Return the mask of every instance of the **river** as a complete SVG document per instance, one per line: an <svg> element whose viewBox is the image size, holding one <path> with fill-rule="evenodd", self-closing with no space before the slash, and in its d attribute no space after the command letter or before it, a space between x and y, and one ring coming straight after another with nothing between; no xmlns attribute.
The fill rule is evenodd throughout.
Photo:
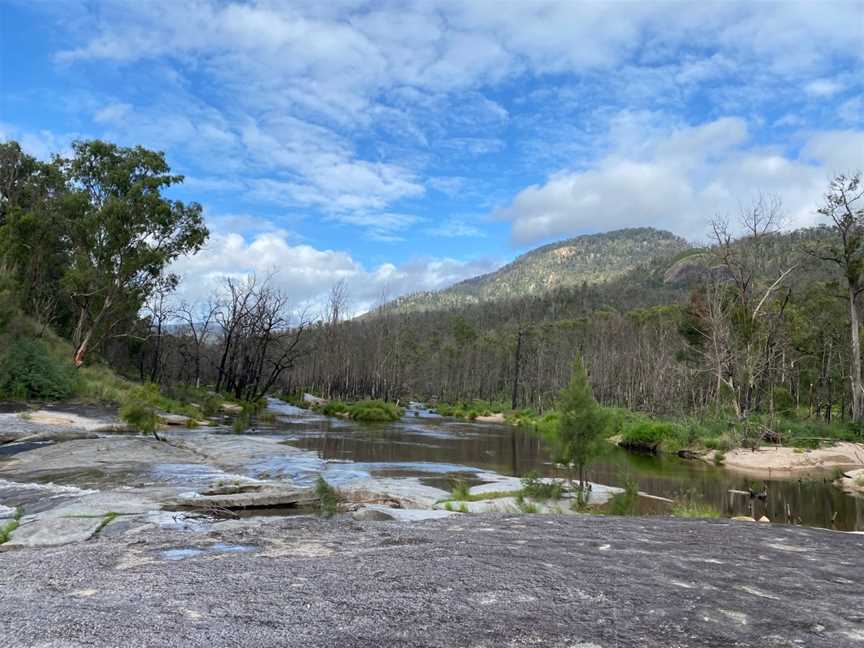
<svg viewBox="0 0 864 648"><path fill-rule="evenodd" d="M325 477L335 483L365 474L375 477L419 477L423 483L448 489L454 480L472 481L478 473L490 472L521 477L532 470L546 476L561 475L552 462L542 440L528 431L502 424L473 422L437 416L425 410L408 410L402 420L391 423L360 423L309 413L274 401L271 406L281 414L275 424L259 427L260 432L284 434L291 445L317 452L327 463ZM787 506L794 520L804 525L842 530L864 530L864 498L845 494L832 485L830 474L819 480L802 481L795 479L769 480L767 501L752 501L746 496L730 494L730 490L762 489L762 481L732 473L727 470L696 461L631 453L611 445L591 466L587 474L592 481L622 487L629 478L635 480L643 492L674 499L690 494L712 505L727 516L749 515L751 503L757 516L764 514L773 521L785 521ZM667 513L668 508L644 498L640 504L642 514Z"/></svg>

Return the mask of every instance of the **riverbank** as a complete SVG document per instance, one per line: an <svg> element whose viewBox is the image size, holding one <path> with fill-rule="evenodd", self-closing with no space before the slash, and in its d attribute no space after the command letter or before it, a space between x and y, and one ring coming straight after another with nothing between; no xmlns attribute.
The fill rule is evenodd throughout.
<svg viewBox="0 0 864 648"><path fill-rule="evenodd" d="M250 528L230 521L204 537L180 528L159 528L132 534L114 521L98 539L81 545L0 554L0 569L5 582L0 602L0 632L7 646L210 646L214 645L404 647L590 646L691 647L736 645L741 648L804 645L814 648L850 648L864 641L860 583L864 581L864 550L858 536L791 527L651 518L616 518L489 515L404 524L284 518Z"/></svg>
<svg viewBox="0 0 864 648"><path fill-rule="evenodd" d="M706 462L717 465L722 465L725 469L761 478L818 478L832 475L837 471L846 471L864 467L864 444L844 442L840 442L832 446L813 449L795 448L776 446L764 446L754 449L746 449L740 448L726 452L719 457L717 451L709 451L698 456Z"/></svg>

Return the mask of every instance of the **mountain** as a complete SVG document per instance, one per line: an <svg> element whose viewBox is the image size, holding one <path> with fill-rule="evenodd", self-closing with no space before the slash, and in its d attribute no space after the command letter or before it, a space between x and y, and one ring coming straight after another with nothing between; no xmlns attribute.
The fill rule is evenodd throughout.
<svg viewBox="0 0 864 648"><path fill-rule="evenodd" d="M669 232L650 228L632 228L597 234L580 236L539 247L518 257L512 262L493 272L466 280L438 292L423 292L401 297L388 305L388 309L400 312L412 312L445 309L487 301L502 300L540 294L560 288L584 284L593 285L616 279L658 257L671 257L691 248L685 240Z"/></svg>

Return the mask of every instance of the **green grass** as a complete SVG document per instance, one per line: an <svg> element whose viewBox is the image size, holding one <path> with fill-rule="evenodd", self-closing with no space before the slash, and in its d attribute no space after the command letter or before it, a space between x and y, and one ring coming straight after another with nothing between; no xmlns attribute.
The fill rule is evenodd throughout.
<svg viewBox="0 0 864 648"><path fill-rule="evenodd" d="M684 518L717 518L721 517L720 511L710 504L701 500L698 496L695 491L691 491L686 495L676 499L671 512L672 516Z"/></svg>
<svg viewBox="0 0 864 648"><path fill-rule="evenodd" d="M654 452L676 452L688 445L687 431L683 426L670 422L645 418L632 420L623 425L621 445L640 450Z"/></svg>
<svg viewBox="0 0 864 648"><path fill-rule="evenodd" d="M624 516L635 515L637 511L638 501L638 483L631 479L627 479L625 483L625 488L624 492L615 494L606 505L606 511L609 515Z"/></svg>
<svg viewBox="0 0 864 648"><path fill-rule="evenodd" d="M404 410L394 403L378 400L365 400L352 403L345 403L335 399L314 408L321 413L330 416L344 416L356 421L367 422L390 422L399 420L404 414Z"/></svg>
<svg viewBox="0 0 864 648"><path fill-rule="evenodd" d="M97 528L94 533L94 536L99 534L105 527L120 515L118 512L110 511L103 516L102 520Z"/></svg>
<svg viewBox="0 0 864 648"><path fill-rule="evenodd" d="M507 407L503 402L495 401L474 400L472 401L463 401L455 403L438 403L435 408L435 411L442 416L453 417L473 420L480 416L489 416L507 411Z"/></svg>
<svg viewBox="0 0 864 648"><path fill-rule="evenodd" d="M8 542L12 533L17 529L20 523L20 520L23 514L23 510L21 507L17 507L14 517L3 526L0 529L0 545Z"/></svg>
<svg viewBox="0 0 864 648"><path fill-rule="evenodd" d="M535 514L539 511L538 507L535 503L529 502L523 499L517 500L517 505L520 511L525 514Z"/></svg>

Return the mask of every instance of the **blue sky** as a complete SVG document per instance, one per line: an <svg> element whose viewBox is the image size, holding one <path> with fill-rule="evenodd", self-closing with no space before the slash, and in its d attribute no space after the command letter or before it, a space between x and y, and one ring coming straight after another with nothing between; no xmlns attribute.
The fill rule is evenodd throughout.
<svg viewBox="0 0 864 648"><path fill-rule="evenodd" d="M178 263L184 298L203 298L222 275L278 271L275 280L298 302L316 301L336 280L346 280L355 310L406 292L436 288L490 269L541 243L579 234L647 224L668 229L696 241L704 237L707 220L718 214L733 215L762 191L782 198L789 227L813 224L815 208L831 174L864 167L864 2L490 2L301 2L0 0L0 139L17 139L35 156L65 151L73 139L97 137L164 150L172 167L188 179L176 195L203 203L213 235L206 251Z"/></svg>

